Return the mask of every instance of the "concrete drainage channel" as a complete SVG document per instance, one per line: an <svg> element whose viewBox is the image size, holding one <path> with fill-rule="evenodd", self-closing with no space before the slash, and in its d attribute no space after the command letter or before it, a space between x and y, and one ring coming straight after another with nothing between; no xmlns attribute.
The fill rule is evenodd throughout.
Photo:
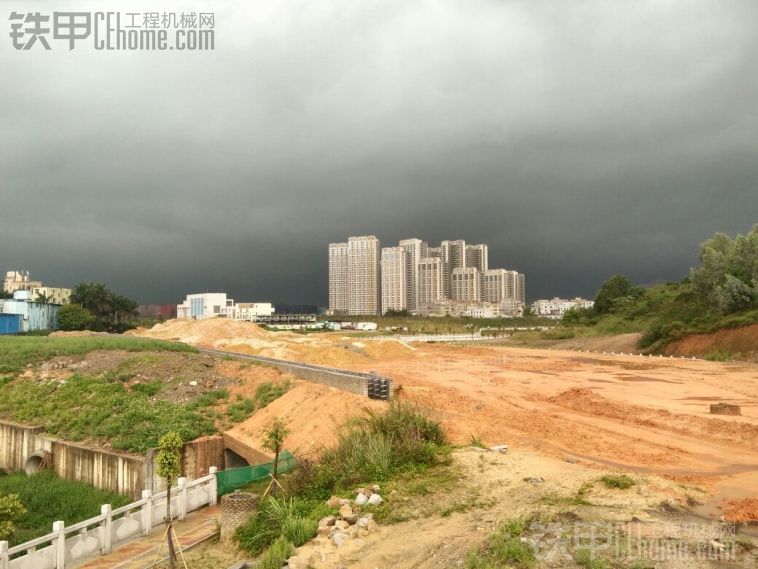
<svg viewBox="0 0 758 569"><path fill-rule="evenodd" d="M391 379L372 373L366 373L320 366L241 353L205 348L197 348L199 352L225 357L254 361L275 367L281 371L289 372L303 380L321 384L364 396L372 399L389 400L392 396L394 387Z"/></svg>

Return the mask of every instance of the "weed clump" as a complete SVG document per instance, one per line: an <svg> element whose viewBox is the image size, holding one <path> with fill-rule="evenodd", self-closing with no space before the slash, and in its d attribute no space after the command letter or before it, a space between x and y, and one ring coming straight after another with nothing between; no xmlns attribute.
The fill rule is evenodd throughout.
<svg viewBox="0 0 758 569"><path fill-rule="evenodd" d="M466 557L466 569L494 569L504 567L528 568L535 565L536 561L533 547L526 541L522 537L527 527L527 522L522 519L513 519L502 523L500 527L491 535L482 546L469 550Z"/></svg>
<svg viewBox="0 0 758 569"><path fill-rule="evenodd" d="M324 513L324 509L317 504L299 498L279 499L269 497L263 500L260 505L258 513L250 517L244 525L237 529L235 535L241 547L252 555L256 555L268 547L270 552L275 547L277 540L284 539L287 543L298 547L316 536L318 519Z"/></svg>
<svg viewBox="0 0 758 569"><path fill-rule="evenodd" d="M634 480L630 477L624 474L618 475L605 475L600 478L601 482L609 489L626 489L630 488L635 484Z"/></svg>

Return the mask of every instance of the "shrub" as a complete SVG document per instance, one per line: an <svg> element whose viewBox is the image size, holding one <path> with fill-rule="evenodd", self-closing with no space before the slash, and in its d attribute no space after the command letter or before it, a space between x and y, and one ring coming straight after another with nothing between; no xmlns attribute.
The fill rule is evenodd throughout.
<svg viewBox="0 0 758 569"><path fill-rule="evenodd" d="M600 478L601 482L608 488L623 489L627 489L632 487L635 483L633 479L625 474L619 475L605 475Z"/></svg>
<svg viewBox="0 0 758 569"><path fill-rule="evenodd" d="M57 316L57 323L60 330L67 331L71 331L84 330L94 322L94 317L90 311L76 304L68 304L60 307Z"/></svg>
<svg viewBox="0 0 758 569"><path fill-rule="evenodd" d="M317 535L317 521L312 519L297 517L287 517L282 525L282 535L296 547L303 545Z"/></svg>

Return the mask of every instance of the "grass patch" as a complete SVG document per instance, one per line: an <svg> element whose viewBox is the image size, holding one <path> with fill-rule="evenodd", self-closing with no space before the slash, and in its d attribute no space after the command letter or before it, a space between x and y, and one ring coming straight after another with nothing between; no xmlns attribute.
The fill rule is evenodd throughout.
<svg viewBox="0 0 758 569"><path fill-rule="evenodd" d="M52 532L52 522L59 520L64 520L67 526L100 514L101 504L110 504L115 508L128 504L132 501L130 497L100 490L83 483L62 479L47 471L30 476L20 473L0 476L0 494L18 494L21 501L28 511L18 519L16 532L11 541L12 546Z"/></svg>
<svg viewBox="0 0 758 569"><path fill-rule="evenodd" d="M156 446L161 436L175 430L185 441L216 432L213 422L196 411L191 405L187 406L167 401L150 401L157 388L154 384L143 384L141 389L130 389L121 382L107 376L96 377L75 375L65 382L17 380L4 386L0 392L0 414L21 422L32 423L41 426L48 432L70 440L79 441L89 439L108 440L115 449L143 452Z"/></svg>
<svg viewBox="0 0 758 569"><path fill-rule="evenodd" d="M24 336L22 337L0 337L0 373L17 373L21 371L29 364L35 364L57 356L83 355L94 350L123 350L132 352L143 351L163 351L196 352L196 349L188 345L158 340L142 338L117 336L64 337Z"/></svg>
<svg viewBox="0 0 758 569"><path fill-rule="evenodd" d="M727 350L715 350L708 353L703 358L710 361L727 362L731 361L735 358L731 351Z"/></svg>
<svg viewBox="0 0 758 569"><path fill-rule="evenodd" d="M278 383L266 382L260 384L257 388L254 396L256 409L260 409L265 407L272 402L280 397L289 390L293 386L289 380L286 380Z"/></svg>
<svg viewBox="0 0 758 569"><path fill-rule="evenodd" d="M286 538L280 536L261 557L255 565L255 569L280 569L284 566L286 561L294 552L293 544L289 542Z"/></svg>
<svg viewBox="0 0 758 569"><path fill-rule="evenodd" d="M466 569L498 569L504 567L528 568L535 566L536 560L533 548L529 543L521 540L528 523L522 519L515 519L504 522L486 541L482 546L469 550L466 556L465 563Z"/></svg>
<svg viewBox="0 0 758 569"><path fill-rule="evenodd" d="M574 560L576 564L585 569L610 569L611 565L606 561L602 559L594 557L591 550L588 548L580 548L574 554Z"/></svg>
<svg viewBox="0 0 758 569"><path fill-rule="evenodd" d="M608 489L628 489L635 485L634 479L624 474L615 474L613 475L605 475L600 478L600 480Z"/></svg>

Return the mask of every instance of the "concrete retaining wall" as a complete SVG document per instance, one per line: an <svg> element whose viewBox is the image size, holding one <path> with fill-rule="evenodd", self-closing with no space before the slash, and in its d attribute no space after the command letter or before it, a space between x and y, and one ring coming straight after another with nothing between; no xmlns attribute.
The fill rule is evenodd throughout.
<svg viewBox="0 0 758 569"><path fill-rule="evenodd" d="M321 384L368 397L373 396L370 392L370 384L377 380L384 380L390 385L387 398L391 397L392 391L392 381L376 374L359 372L296 362L221 350L197 348L202 352L224 357L225 356L255 361L272 366L284 372L288 372L303 380Z"/></svg>
<svg viewBox="0 0 758 569"><path fill-rule="evenodd" d="M45 434L41 427L23 425L7 421L0 421L0 468L9 471L23 471L28 458L36 452L45 451L51 454L50 468L61 478L84 482L95 487L139 498L144 490L155 492L165 490L165 483L157 474L154 463L156 452L153 448L143 455L130 455L61 440ZM224 442L222 436L208 436L186 444L183 450L183 475L193 480L207 475L211 466L223 466Z"/></svg>

